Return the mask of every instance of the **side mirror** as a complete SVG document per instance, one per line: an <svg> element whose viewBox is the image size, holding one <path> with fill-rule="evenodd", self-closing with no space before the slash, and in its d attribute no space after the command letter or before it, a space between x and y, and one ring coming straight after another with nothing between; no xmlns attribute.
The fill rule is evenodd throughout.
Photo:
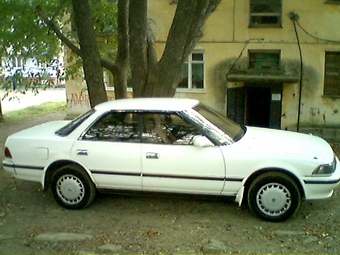
<svg viewBox="0 0 340 255"><path fill-rule="evenodd" d="M214 146L214 144L206 137L201 135L197 135L193 137L193 143L195 147L207 147Z"/></svg>

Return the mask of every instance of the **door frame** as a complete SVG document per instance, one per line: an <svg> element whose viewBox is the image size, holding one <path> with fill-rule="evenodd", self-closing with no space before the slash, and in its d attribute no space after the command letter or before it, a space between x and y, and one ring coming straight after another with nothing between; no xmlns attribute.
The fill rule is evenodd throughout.
<svg viewBox="0 0 340 255"><path fill-rule="evenodd" d="M244 86L240 87L230 88L227 89L227 116L231 119L240 124L244 125L245 123L246 109L245 105L246 101L246 91L247 87L255 87L253 86L262 87L269 87L271 95L270 103L269 124L268 128L281 129L282 104L283 82L267 82L265 83L244 83Z"/></svg>

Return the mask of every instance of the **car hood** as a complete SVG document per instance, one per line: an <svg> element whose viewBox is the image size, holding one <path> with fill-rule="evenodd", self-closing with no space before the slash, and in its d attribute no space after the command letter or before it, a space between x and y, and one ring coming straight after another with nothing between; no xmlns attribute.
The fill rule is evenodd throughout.
<svg viewBox="0 0 340 255"><path fill-rule="evenodd" d="M9 138L36 138L47 137L55 136L55 132L68 123L70 121L50 121L52 122L48 122L20 131L9 136Z"/></svg>
<svg viewBox="0 0 340 255"><path fill-rule="evenodd" d="M277 154L284 156L286 155L300 157L305 157L309 159L319 160L328 162L332 162L334 155L333 151L330 145L324 140L322 138L311 135L303 134L295 132L262 128L251 127L247 127L247 131L243 138L239 141L243 148L248 148L260 154L262 153L266 153L266 155Z"/></svg>

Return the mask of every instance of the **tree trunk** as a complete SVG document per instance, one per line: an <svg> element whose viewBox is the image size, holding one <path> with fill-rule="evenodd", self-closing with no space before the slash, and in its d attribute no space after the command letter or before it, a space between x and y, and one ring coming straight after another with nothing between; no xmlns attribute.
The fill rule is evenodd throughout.
<svg viewBox="0 0 340 255"><path fill-rule="evenodd" d="M144 92L146 82L147 84L148 70L147 39L147 0L130 0L129 12L130 50L130 57L131 55L130 64L132 77L130 82L134 92L134 97L141 97L145 95Z"/></svg>
<svg viewBox="0 0 340 255"><path fill-rule="evenodd" d="M94 24L88 0L72 0L74 15L74 20L78 35L81 53L81 57L83 62L83 68L88 90L91 107L103 102L107 101L106 91L103 79L103 71L101 65L100 57L95 34L94 29Z"/></svg>
<svg viewBox="0 0 340 255"><path fill-rule="evenodd" d="M116 61L116 65L118 69L116 73L114 73L115 99L127 98L127 79L128 75L129 55L129 39L128 18L128 14L129 0L119 0L118 3L118 52Z"/></svg>
<svg viewBox="0 0 340 255"><path fill-rule="evenodd" d="M116 64L113 60L100 59L96 41L90 8L88 0L72 0L78 34L80 49L64 36L53 21L48 19L39 6L36 7L39 14L52 31L74 52L82 58L85 77L87 82L91 106L107 100L107 98L100 65L108 70L113 74L115 81L115 95L117 99L126 97L128 67L132 68L130 84L133 89L133 97L172 97L175 93L176 89L181 78L181 69L189 55L202 35L202 29L206 20L221 0L179 0L162 57L159 62L156 55L155 40L147 22L147 0L118 0L119 13L118 22L118 37L119 43Z"/></svg>
<svg viewBox="0 0 340 255"><path fill-rule="evenodd" d="M181 71L183 65L194 48L197 42L202 37L202 30L207 18L216 7L220 0L179 0L173 21L168 36L163 54L158 63L156 63L156 58L149 52L155 52L152 48L154 43L148 31L146 18L143 14L147 12L144 8L146 8L146 0L130 0L130 33L131 43L130 47L131 61L132 81L135 97L173 97L182 75Z"/></svg>
<svg viewBox="0 0 340 255"><path fill-rule="evenodd" d="M1 97L0 100L0 122L4 121L3 120L2 106L1 101Z"/></svg>

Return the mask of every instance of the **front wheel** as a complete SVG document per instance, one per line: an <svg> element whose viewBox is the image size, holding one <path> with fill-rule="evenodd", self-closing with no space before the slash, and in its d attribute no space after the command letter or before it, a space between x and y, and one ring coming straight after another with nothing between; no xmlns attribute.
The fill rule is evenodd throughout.
<svg viewBox="0 0 340 255"><path fill-rule="evenodd" d="M80 209L85 207L89 205L93 200L95 196L96 192L95 186L89 177L82 168L76 165L66 165L57 170L53 175L51 185L52 189L52 193L55 199L59 204L68 209Z"/></svg>
<svg viewBox="0 0 340 255"><path fill-rule="evenodd" d="M293 179L285 174L281 173L268 172L257 177L250 185L248 193L248 204L251 210L258 216L268 221L283 221L293 216L299 208L301 201L301 197L299 189L297 185Z"/></svg>

